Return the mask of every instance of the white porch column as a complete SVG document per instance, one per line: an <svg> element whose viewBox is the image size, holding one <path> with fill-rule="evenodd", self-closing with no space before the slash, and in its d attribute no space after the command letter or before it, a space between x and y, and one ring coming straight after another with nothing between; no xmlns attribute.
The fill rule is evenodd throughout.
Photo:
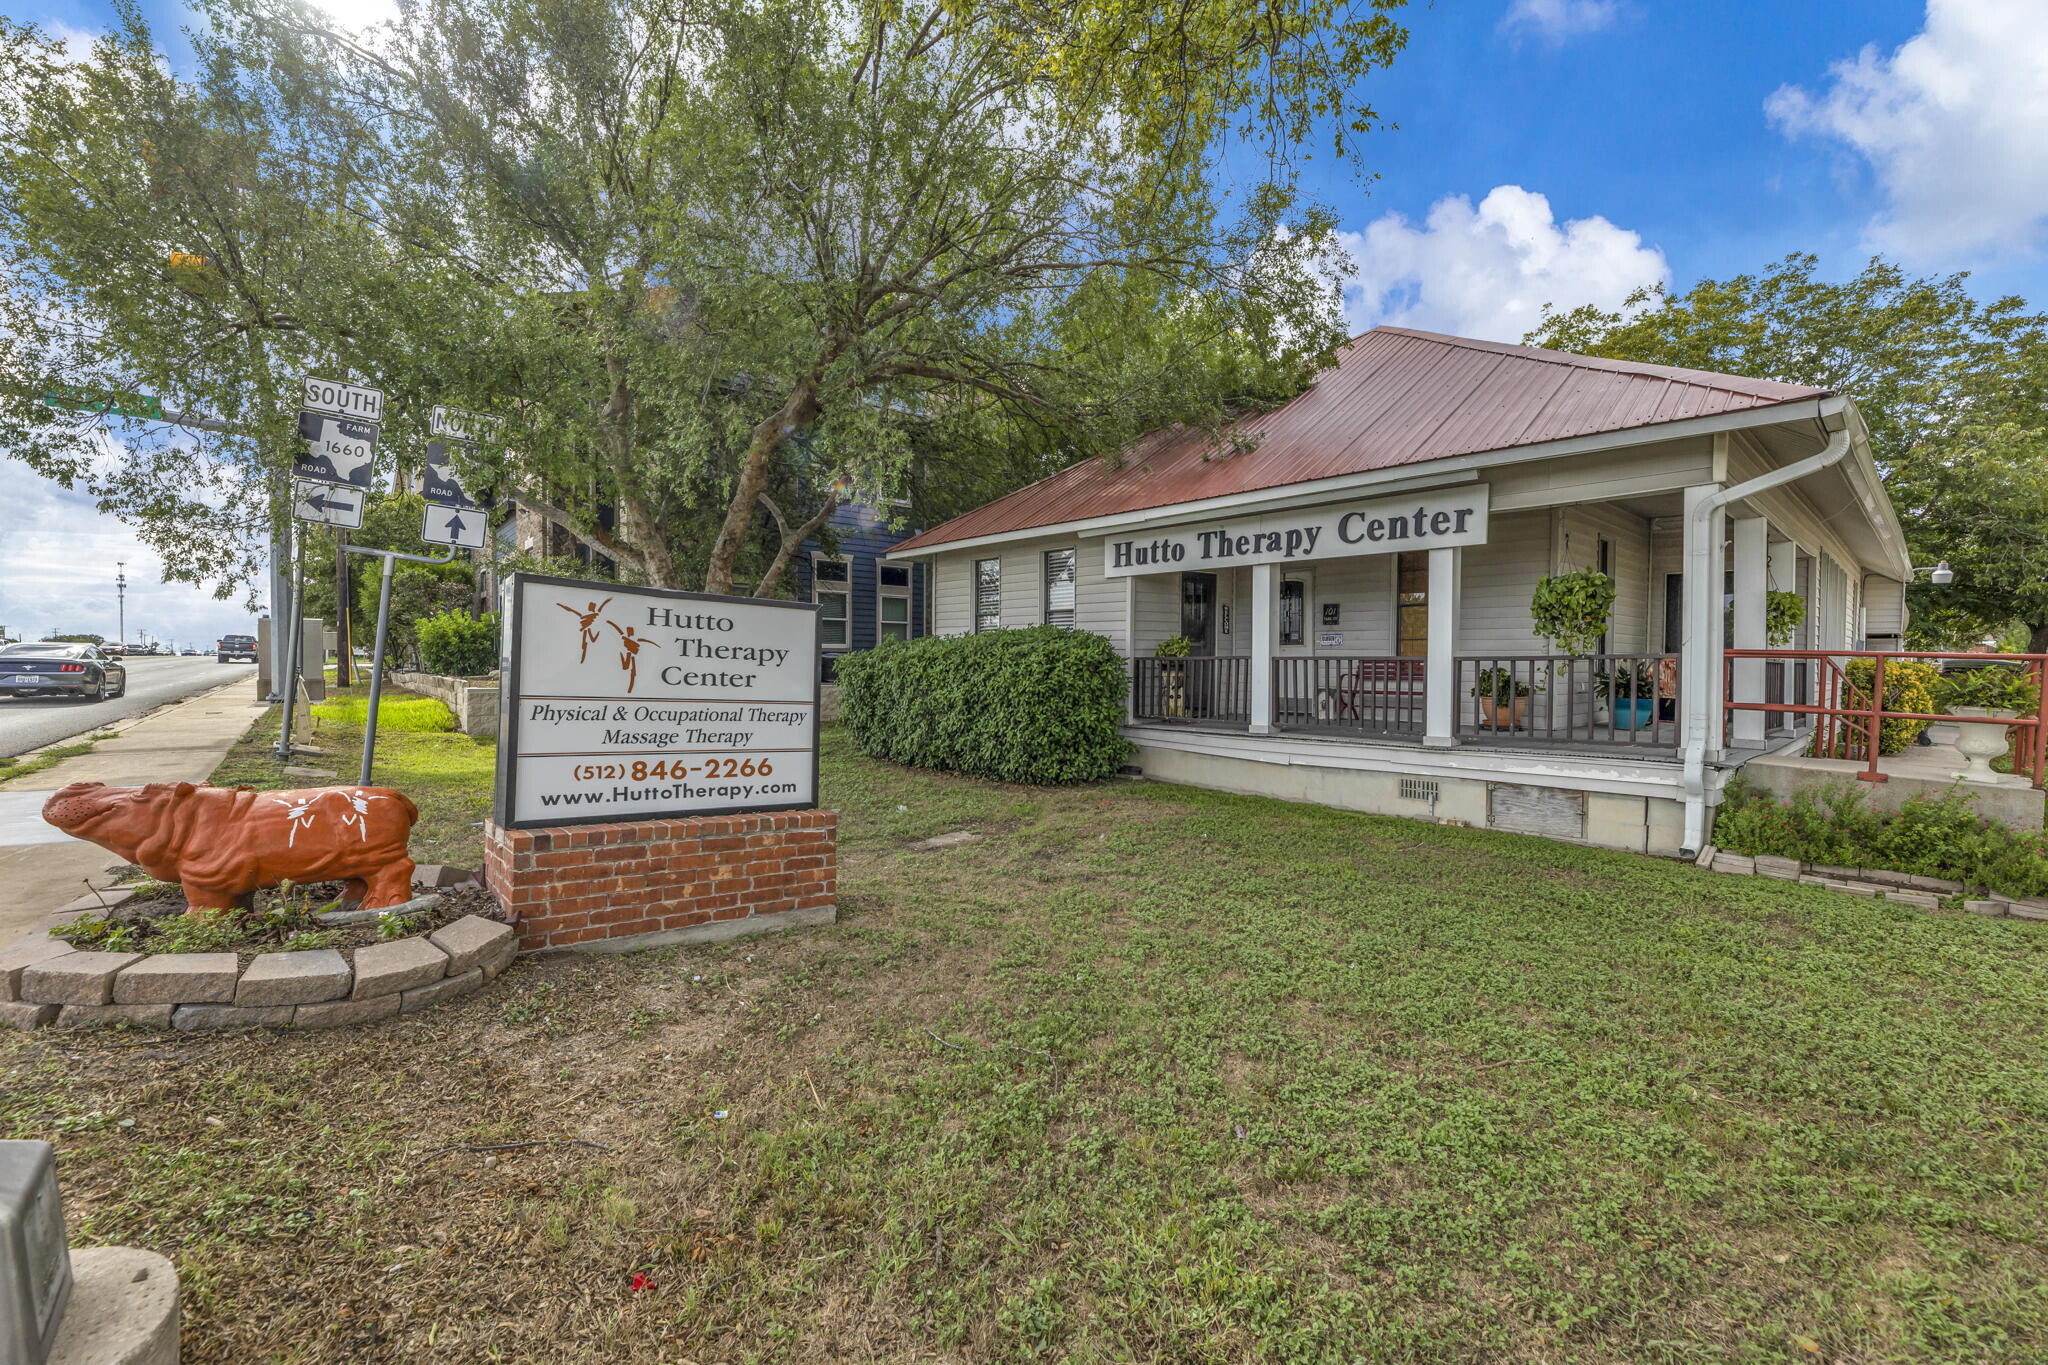
<svg viewBox="0 0 2048 1365"><path fill-rule="evenodd" d="M1448 747L1456 744L1457 697L1456 632L1461 584L1461 549L1453 547L1429 549L1427 593L1428 641L1425 676L1425 746Z"/></svg>
<svg viewBox="0 0 2048 1365"><path fill-rule="evenodd" d="M1275 564L1253 564L1251 574L1250 733L1265 734L1272 732L1274 659L1277 624L1277 580Z"/></svg>
<svg viewBox="0 0 2048 1365"><path fill-rule="evenodd" d="M1769 560L1769 523L1765 518L1752 516L1735 519L1730 527L1733 555L1733 647L1740 649L1766 648L1765 615ZM1759 702L1765 700L1766 661L1759 659L1742 659L1733 664L1734 701ZM1737 746L1761 747L1766 733L1765 712L1740 710L1732 713L1730 741Z"/></svg>
<svg viewBox="0 0 2048 1365"><path fill-rule="evenodd" d="M1684 492L1684 541L1683 622L1679 710L1685 721L1680 741L1688 747L1697 739L1710 759L1722 748L1723 600L1725 513L1717 509L1702 523L1694 508L1718 492L1717 484L1688 487Z"/></svg>

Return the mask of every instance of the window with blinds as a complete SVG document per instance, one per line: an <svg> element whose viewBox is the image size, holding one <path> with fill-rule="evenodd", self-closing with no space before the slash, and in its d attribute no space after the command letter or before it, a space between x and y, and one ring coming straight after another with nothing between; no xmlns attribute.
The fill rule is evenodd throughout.
<svg viewBox="0 0 2048 1365"><path fill-rule="evenodd" d="M974 580L974 628L977 633L1001 628L1001 562L999 558L976 560Z"/></svg>
<svg viewBox="0 0 2048 1365"><path fill-rule="evenodd" d="M1073 547L1044 552L1044 622L1049 625L1071 628L1075 623L1076 551Z"/></svg>
<svg viewBox="0 0 2048 1365"><path fill-rule="evenodd" d="M825 649L846 649L850 643L850 609L851 587L850 562L843 557L816 555L813 560L813 578L814 600L820 607L820 639Z"/></svg>
<svg viewBox="0 0 2048 1365"><path fill-rule="evenodd" d="M1396 655L1403 658L1426 658L1428 653L1428 551L1402 552L1397 556Z"/></svg>

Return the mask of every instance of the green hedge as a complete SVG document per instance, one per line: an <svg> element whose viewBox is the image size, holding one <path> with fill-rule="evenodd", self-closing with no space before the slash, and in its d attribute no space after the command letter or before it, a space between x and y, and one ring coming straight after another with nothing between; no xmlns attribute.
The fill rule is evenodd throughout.
<svg viewBox="0 0 2048 1365"><path fill-rule="evenodd" d="M2016 897L2048 895L2048 836L2041 831L2019 830L1981 817L1965 792L1954 788L1938 796L1914 796L1893 812L1871 810L1853 784L1831 783L1820 791L1801 790L1784 802L1738 778L1729 784L1714 825L1714 845L1744 855L1766 854L1843 867L1882 868L1954 881Z"/></svg>
<svg viewBox="0 0 2048 1365"><path fill-rule="evenodd" d="M890 643L843 657L837 665L842 721L868 755L898 763L1008 781L1038 784L1085 782L1112 776L1129 756L1131 746L1121 736L1128 682L1127 666L1103 637L1082 631L1040 626Z"/></svg>
<svg viewBox="0 0 2048 1365"><path fill-rule="evenodd" d="M496 613L487 613L479 619L465 611L451 609L414 622L423 669L429 673L454 676L475 676L492 672L498 665L498 619Z"/></svg>

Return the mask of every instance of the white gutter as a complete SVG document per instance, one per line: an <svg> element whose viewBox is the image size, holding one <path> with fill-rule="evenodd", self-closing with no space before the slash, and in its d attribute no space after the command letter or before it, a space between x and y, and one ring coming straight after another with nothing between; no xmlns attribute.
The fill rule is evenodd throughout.
<svg viewBox="0 0 2048 1365"><path fill-rule="evenodd" d="M1820 407L1815 416L1824 429L1834 428L1825 447L1814 455L1733 486L1720 489L1694 504L1685 536L1687 551L1684 581L1694 624L1702 627L1721 611L1722 547L1717 538L1711 545L1707 533L1715 513L1732 503L1803 478L1839 463L1851 449L1851 431L1839 405L1831 413ZM1680 687L1686 710L1687 741L1683 757L1684 830L1681 852L1687 858L1696 856L1706 837L1705 762L1710 693L1715 672L1724 662L1688 638Z"/></svg>

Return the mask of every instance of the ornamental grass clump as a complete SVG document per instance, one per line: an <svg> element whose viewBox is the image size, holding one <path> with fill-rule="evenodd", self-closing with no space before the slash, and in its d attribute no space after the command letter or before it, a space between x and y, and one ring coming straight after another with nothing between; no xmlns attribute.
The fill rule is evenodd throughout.
<svg viewBox="0 0 2048 1365"><path fill-rule="evenodd" d="M1128 685L1126 666L1105 638L1083 631L1040 626L894 643L844 656L837 665L842 721L866 754L893 762L1012 782L1050 784L1095 781L1115 774L1132 749L1121 733Z"/></svg>

